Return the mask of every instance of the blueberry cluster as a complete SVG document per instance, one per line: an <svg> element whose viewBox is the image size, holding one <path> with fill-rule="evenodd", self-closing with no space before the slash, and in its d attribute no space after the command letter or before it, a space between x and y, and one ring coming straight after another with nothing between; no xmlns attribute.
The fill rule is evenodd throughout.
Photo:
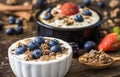
<svg viewBox="0 0 120 77"><path fill-rule="evenodd" d="M46 39L42 37L38 36L36 37L32 40L29 42L27 46L26 45L20 46L17 48L15 54L17 55L25 53L29 48L30 53L31 51L32 53L32 58L36 59L41 58L39 57L43 55L43 52L41 48L40 48L42 44L47 44L49 47L50 53L53 52L55 53L63 51L62 50L62 49L60 45L58 40L54 39L49 40L48 44L45 40L46 40Z"/></svg>
<svg viewBox="0 0 120 77"><path fill-rule="evenodd" d="M49 20L53 18L53 15L51 13L52 8L48 8L47 7L46 12L44 16L44 19L47 20Z"/></svg>
<svg viewBox="0 0 120 77"><path fill-rule="evenodd" d="M6 33L7 35L11 35L15 34L18 35L23 33L23 27L21 26L17 26L16 28L8 27L10 28L6 29Z"/></svg>
<svg viewBox="0 0 120 77"><path fill-rule="evenodd" d="M81 15L88 16L92 16L92 14L90 10L83 10L82 15L79 14L75 16L75 21L78 22L83 22L84 20L83 16ZM79 5L79 7L80 7L80 6Z"/></svg>
<svg viewBox="0 0 120 77"><path fill-rule="evenodd" d="M105 7L105 5L104 1L98 1L97 4L98 7L103 8ZM91 4L91 0L83 0L83 4L87 6Z"/></svg>
<svg viewBox="0 0 120 77"><path fill-rule="evenodd" d="M23 21L20 19L16 19L15 17L11 16L8 18L8 23L11 24L17 24L17 27L16 28L8 27L10 28L6 29L6 33L7 35L11 35L15 34L18 35L23 33L23 29L22 24L23 26Z"/></svg>
<svg viewBox="0 0 120 77"><path fill-rule="evenodd" d="M19 24L17 25L22 26L23 25L23 21L20 19L16 19L15 17L11 16L9 16L8 19L9 24Z"/></svg>

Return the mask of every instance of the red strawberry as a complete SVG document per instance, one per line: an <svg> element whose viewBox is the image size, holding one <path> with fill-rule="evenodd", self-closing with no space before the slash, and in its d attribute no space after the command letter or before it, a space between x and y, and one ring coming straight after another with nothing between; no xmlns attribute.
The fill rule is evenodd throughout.
<svg viewBox="0 0 120 77"><path fill-rule="evenodd" d="M117 33L111 33L107 35L103 38L103 39L98 46L98 50L108 51L112 51L116 50L120 47L120 43L119 36Z"/></svg>
<svg viewBox="0 0 120 77"><path fill-rule="evenodd" d="M68 15L73 15L79 12L78 6L77 6L74 4L70 2L66 2L68 3L63 4L61 8L61 14L67 15L70 16Z"/></svg>

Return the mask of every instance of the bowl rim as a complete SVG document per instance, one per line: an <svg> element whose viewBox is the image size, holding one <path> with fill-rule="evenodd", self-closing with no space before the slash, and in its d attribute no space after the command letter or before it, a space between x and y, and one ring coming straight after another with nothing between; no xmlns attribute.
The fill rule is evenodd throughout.
<svg viewBox="0 0 120 77"><path fill-rule="evenodd" d="M36 62L36 61L25 61L25 60L21 60L21 59L17 58L16 57L12 55L12 53L11 53L11 48L12 48L12 46L16 43L17 43L18 41L15 42L8 48L8 57L10 60L11 58L22 63L26 63L26 64L51 64L51 63L58 63L61 62L62 60L67 59L69 56L72 56L72 47L69 45L69 43L67 43L67 42L57 38L53 38L53 37L45 37L46 38L56 39L62 42L62 43L64 43L65 45L67 45L68 51L69 53L66 55L65 56L61 57L56 60L56 59L55 60L50 60L50 61L41 61L39 62L39 61ZM35 37L30 37L30 38L35 38ZM20 39L19 41L21 41ZM24 38L27 39L27 38ZM28 38L28 39L30 39ZM23 40L23 39L22 39Z"/></svg>
<svg viewBox="0 0 120 77"><path fill-rule="evenodd" d="M96 24L97 26L100 22L104 21L102 19L102 16L97 10L89 8L94 11L98 14L99 18L98 22L96 22L96 23L89 26L82 27L78 28L60 28L48 25L44 23L39 20L39 14L47 8L40 10L39 10L36 12L34 18L36 23L40 25L38 26L43 26L43 27L51 29L58 30L70 31L74 31L78 30L87 29L95 27L97 27ZM52 7L53 7L53 6L52 5Z"/></svg>

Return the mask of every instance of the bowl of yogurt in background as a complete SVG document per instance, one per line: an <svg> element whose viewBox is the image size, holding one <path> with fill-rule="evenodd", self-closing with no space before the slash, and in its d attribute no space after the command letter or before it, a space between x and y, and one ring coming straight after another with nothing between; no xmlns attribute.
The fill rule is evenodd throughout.
<svg viewBox="0 0 120 77"><path fill-rule="evenodd" d="M84 7L80 8L82 7L78 7L79 11L79 12L73 15L67 16L68 19L69 17L68 22L72 20L74 21L74 24L66 25L67 24L63 22L65 21L64 19L60 19L60 20L55 18L55 16L52 17L56 19L52 20L54 21L52 22L51 23L52 19L49 23L49 21L44 19L46 11L46 9L39 11L36 13L35 18L38 25L38 35L42 36L46 36L59 38L68 42L76 42L76 43L80 45L78 46L82 46L82 45L85 41L90 40L96 41L96 38L99 38L99 30L98 30L100 25L101 25L102 20L101 16L97 11L87 8L90 12L92 15L89 16L89 18L85 18L88 17L82 14L83 10L84 9L87 7L82 8ZM62 14L60 14L61 12L61 11L60 7L65 4L60 4L56 5L56 6L52 8L52 10L56 10L60 15L59 16ZM79 22L75 21L75 19L76 15L80 15L79 14L83 17L84 20L81 22Z"/></svg>
<svg viewBox="0 0 120 77"><path fill-rule="evenodd" d="M36 60L30 60L28 61L24 60L24 58L25 54L21 54L17 55L15 54L14 47L15 49L18 42L23 42L24 44L24 40L27 39L32 39L32 40L36 38L34 37L30 37L32 38L26 38L22 40L20 40L14 43L9 47L8 52L8 56L10 65L12 69L12 70L16 76L17 77L64 77L65 75L68 71L71 64L72 58L72 49L68 43L62 40L56 38L52 38L48 37L46 37L52 39L56 39L61 43L63 44L61 45L68 49L67 52L67 54L57 58L53 60L46 61L42 61L38 59L37 58L37 62Z"/></svg>

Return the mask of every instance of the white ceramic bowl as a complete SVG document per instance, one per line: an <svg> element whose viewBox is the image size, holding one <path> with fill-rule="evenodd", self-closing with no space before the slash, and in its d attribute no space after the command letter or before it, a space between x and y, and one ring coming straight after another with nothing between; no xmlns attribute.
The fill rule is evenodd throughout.
<svg viewBox="0 0 120 77"><path fill-rule="evenodd" d="M56 39L63 43L66 48L68 48L68 54L57 59L48 61L37 61L39 62L32 61L28 61L22 60L16 57L14 56L16 55L11 54L11 49L16 42L11 45L8 50L8 54L9 60L10 65L14 73L17 77L64 77L65 75L68 71L71 64L72 58L72 49L68 43L59 39L55 38Z"/></svg>

